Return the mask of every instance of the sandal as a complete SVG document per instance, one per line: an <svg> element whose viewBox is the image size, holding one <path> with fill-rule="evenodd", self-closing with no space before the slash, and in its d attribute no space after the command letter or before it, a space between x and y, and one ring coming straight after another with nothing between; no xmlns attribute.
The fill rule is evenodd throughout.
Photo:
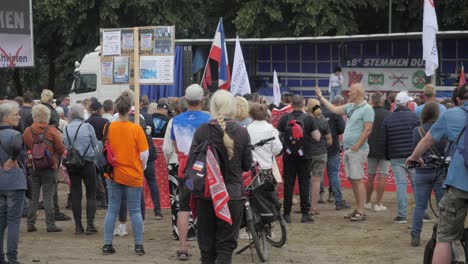
<svg viewBox="0 0 468 264"><path fill-rule="evenodd" d="M365 213L361 213L363 214L356 212L357 213L353 215L350 219L352 221L362 221L366 220L366 216Z"/></svg>
<svg viewBox="0 0 468 264"><path fill-rule="evenodd" d="M358 213L356 210L355 211L351 213L344 216L345 219L349 219L353 217L354 215Z"/></svg>
<svg viewBox="0 0 468 264"><path fill-rule="evenodd" d="M177 253L177 259L180 261L185 261L189 259L189 257L188 250L178 250Z"/></svg>

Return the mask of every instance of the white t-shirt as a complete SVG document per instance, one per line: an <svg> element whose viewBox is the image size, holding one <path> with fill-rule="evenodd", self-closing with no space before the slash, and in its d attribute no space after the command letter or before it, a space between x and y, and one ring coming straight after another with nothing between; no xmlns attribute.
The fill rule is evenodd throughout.
<svg viewBox="0 0 468 264"><path fill-rule="evenodd" d="M341 74L338 76L334 73L330 75L329 86L329 91L331 91L331 88L334 87L342 86L343 84L343 75Z"/></svg>

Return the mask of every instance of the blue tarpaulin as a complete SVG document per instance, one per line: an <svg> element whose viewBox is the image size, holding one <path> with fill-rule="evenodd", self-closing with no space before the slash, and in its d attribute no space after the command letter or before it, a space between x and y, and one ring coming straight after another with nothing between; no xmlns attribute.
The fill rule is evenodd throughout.
<svg viewBox="0 0 468 264"><path fill-rule="evenodd" d="M174 85L140 85L140 92L141 96L146 95L149 97L150 102L158 100L159 98L176 97L182 97L184 89L183 84L183 46L176 46L175 50L174 73Z"/></svg>

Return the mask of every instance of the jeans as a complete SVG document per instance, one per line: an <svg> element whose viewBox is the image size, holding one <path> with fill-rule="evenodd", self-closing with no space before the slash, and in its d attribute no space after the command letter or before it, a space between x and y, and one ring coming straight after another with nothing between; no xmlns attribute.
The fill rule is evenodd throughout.
<svg viewBox="0 0 468 264"><path fill-rule="evenodd" d="M232 225L223 220L219 219L215 214L212 201L200 199L197 201L198 219L198 240L201 256L201 264L228 264L232 262L232 256L233 252L237 246L237 241L242 218L244 201L242 200L230 200L228 204L231 215Z"/></svg>
<svg viewBox="0 0 468 264"><path fill-rule="evenodd" d="M406 167L406 158L399 158L397 159L391 159L391 163L395 179L396 186L397 200L397 216L407 218L407 173L408 175L412 186L413 184L414 174L414 170L408 170Z"/></svg>
<svg viewBox="0 0 468 264"><path fill-rule="evenodd" d="M143 245L143 221L141 213L141 197L142 187L133 187L122 185L108 179L107 178L108 196L108 200L109 202L107 211L104 222L104 245L112 245L114 226L115 228L115 222L119 213L120 206L123 192L125 193L127 198L127 202L131 218L134 241L135 245Z"/></svg>
<svg viewBox="0 0 468 264"><path fill-rule="evenodd" d="M7 247L7 253L6 253L8 260L12 262L17 260L20 229L21 217L25 198L26 199L25 195L26 191L24 190L12 190L8 191L0 191L0 256L1 260L4 260L4 254L3 247L5 231L8 226Z"/></svg>
<svg viewBox="0 0 468 264"><path fill-rule="evenodd" d="M36 216L41 188L42 186L43 195L44 209L46 217L46 223L47 229L55 228L54 196L57 190L57 170L53 169L45 169L43 170L33 170L31 179L32 199L29 209L28 218L27 222L28 226L34 226L36 221Z"/></svg>
<svg viewBox="0 0 468 264"><path fill-rule="evenodd" d="M123 192L122 195L120 207L119 212L119 216L118 218L120 223L126 223L127 219L127 208L128 210L126 194L127 193ZM142 219L144 222L145 218L145 214L146 210L145 205L145 201L144 192L142 188L141 197L141 209Z"/></svg>
<svg viewBox="0 0 468 264"><path fill-rule="evenodd" d="M292 206L292 201L294 185L297 177L298 178L300 197L300 202L301 210L302 214L308 214L310 207L310 201L309 197L310 191L310 167L311 159L299 159L289 158L283 155L284 173L284 214L290 214Z"/></svg>
<svg viewBox="0 0 468 264"><path fill-rule="evenodd" d="M94 219L96 211L96 172L95 167L93 162L86 162L85 166L81 169L77 170L69 169L68 171L71 184L70 190L71 192L71 196L73 215L75 221L75 225L77 226L81 225L82 213L82 182L84 183L86 190L86 213L88 226L90 224L94 224Z"/></svg>
<svg viewBox="0 0 468 264"><path fill-rule="evenodd" d="M145 178L150 190L151 195L154 206L154 210L156 211L160 211L161 210L160 201L160 194L158 186L156 181L155 174L154 161L148 161L147 167L144 173Z"/></svg>
<svg viewBox="0 0 468 264"><path fill-rule="evenodd" d="M425 210L427 209L428 201L431 197L432 190L434 190L437 204L438 204L444 194L444 190L442 189L443 181L443 175L440 175L441 169L438 170L434 168L417 168L415 171L414 185L414 189L415 201L416 205L413 214L412 228L412 232L411 232L413 236L419 236L421 232L423 224L423 218L425 214Z"/></svg>
<svg viewBox="0 0 468 264"><path fill-rule="evenodd" d="M328 173L330 187L334 196L335 200L335 205L341 205L341 204L343 200L343 196L341 190L341 185L339 177L340 159L340 154L339 152L333 155L328 155L327 166L327 175Z"/></svg>
<svg viewBox="0 0 468 264"><path fill-rule="evenodd" d="M330 92L329 101L332 102L333 102L333 98L338 95L341 95L342 93L342 86L338 86L336 87L331 87Z"/></svg>

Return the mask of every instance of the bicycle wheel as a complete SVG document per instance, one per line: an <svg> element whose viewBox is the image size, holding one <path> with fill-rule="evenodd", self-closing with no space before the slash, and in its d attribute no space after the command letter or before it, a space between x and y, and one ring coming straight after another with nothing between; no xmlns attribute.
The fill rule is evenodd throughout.
<svg viewBox="0 0 468 264"><path fill-rule="evenodd" d="M285 244L287 239L286 224L282 217L281 216L278 220L271 223L267 225L267 230L265 230L266 236L266 238L269 244L270 244L274 247L280 248L281 247Z"/></svg>
<svg viewBox="0 0 468 264"><path fill-rule="evenodd" d="M252 240L256 250L258 256L261 261L262 262L266 262L268 257L267 246L267 244L265 236L265 233L262 229L260 232L255 228L255 224L253 219L249 219L248 221L247 219L247 226L250 232Z"/></svg>

